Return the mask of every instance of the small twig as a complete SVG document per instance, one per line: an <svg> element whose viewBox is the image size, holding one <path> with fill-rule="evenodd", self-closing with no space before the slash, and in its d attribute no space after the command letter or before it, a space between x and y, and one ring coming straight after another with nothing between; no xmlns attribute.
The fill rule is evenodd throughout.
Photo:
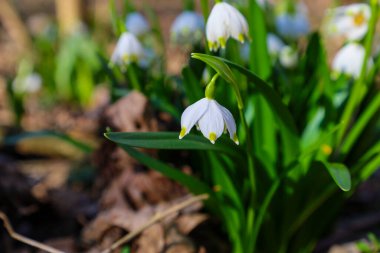
<svg viewBox="0 0 380 253"><path fill-rule="evenodd" d="M4 213L0 211L0 219L3 220L5 229L6 229L10 236L12 238L16 240L24 243L31 246L50 253L63 253L65 252L56 249L47 245L28 238L19 234L14 231L7 217Z"/></svg>
<svg viewBox="0 0 380 253"><path fill-rule="evenodd" d="M137 229L131 232L112 244L108 249L102 251L102 253L109 253L126 243L152 225L166 217L194 203L199 201L208 199L209 195L207 194L203 194L201 195L195 196L184 201L162 212L158 213L157 213L150 218L147 222Z"/></svg>

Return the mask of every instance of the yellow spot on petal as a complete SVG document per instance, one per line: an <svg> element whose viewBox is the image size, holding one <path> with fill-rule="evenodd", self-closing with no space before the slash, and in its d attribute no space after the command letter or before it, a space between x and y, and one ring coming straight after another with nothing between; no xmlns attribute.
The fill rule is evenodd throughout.
<svg viewBox="0 0 380 253"><path fill-rule="evenodd" d="M217 138L216 135L216 133L212 132L209 134L209 139L212 144L214 144Z"/></svg>
<svg viewBox="0 0 380 253"><path fill-rule="evenodd" d="M332 152L332 147L326 144L323 144L321 147L322 152L326 155L330 155Z"/></svg>
<svg viewBox="0 0 380 253"><path fill-rule="evenodd" d="M236 133L235 133L233 137L233 141L234 141L236 145L239 145L239 141L237 136Z"/></svg>
<svg viewBox="0 0 380 253"><path fill-rule="evenodd" d="M353 15L353 21L355 26L360 26L364 24L366 20L366 19L364 15L363 11L361 11Z"/></svg>
<svg viewBox="0 0 380 253"><path fill-rule="evenodd" d="M239 34L238 37L239 42L244 43L244 35L243 34Z"/></svg>
<svg viewBox="0 0 380 253"><path fill-rule="evenodd" d="M223 47L223 50L226 46L226 42L225 38L221 37L218 39L221 46L222 49Z"/></svg>
<svg viewBox="0 0 380 253"><path fill-rule="evenodd" d="M131 61L131 56L130 55L124 54L123 56L122 54L122 59L124 63L130 63Z"/></svg>
<svg viewBox="0 0 380 253"><path fill-rule="evenodd" d="M186 127L182 127L179 135L179 139L182 139L186 134Z"/></svg>
<svg viewBox="0 0 380 253"><path fill-rule="evenodd" d="M208 46L211 52L212 51L213 51L214 42L210 41L208 41Z"/></svg>

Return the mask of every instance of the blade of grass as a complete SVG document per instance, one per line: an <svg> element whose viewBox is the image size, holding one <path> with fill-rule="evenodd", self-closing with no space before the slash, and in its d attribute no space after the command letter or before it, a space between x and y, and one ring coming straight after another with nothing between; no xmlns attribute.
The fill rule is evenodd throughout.
<svg viewBox="0 0 380 253"><path fill-rule="evenodd" d="M158 149L180 150L208 150L225 153L233 157L244 160L241 149L226 137L220 138L215 144L211 144L208 140L201 136L189 134L181 140L178 139L178 133L174 132L110 132L105 134L106 137L112 141L121 144L126 144L134 147Z"/></svg>

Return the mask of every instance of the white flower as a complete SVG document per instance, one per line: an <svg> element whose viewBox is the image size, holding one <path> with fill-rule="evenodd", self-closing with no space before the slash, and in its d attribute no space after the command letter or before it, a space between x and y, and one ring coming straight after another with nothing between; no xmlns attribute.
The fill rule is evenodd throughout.
<svg viewBox="0 0 380 253"><path fill-rule="evenodd" d="M363 46L357 43L349 43L341 48L337 53L332 63L332 67L335 72L340 73L344 73L352 76L356 78L359 77L362 67L365 55L365 50ZM367 70L373 66L373 60L369 57L367 64Z"/></svg>
<svg viewBox="0 0 380 253"><path fill-rule="evenodd" d="M132 33L136 36L138 37L150 31L150 27L147 21L143 15L137 12L133 12L129 14L128 14L126 18L125 24L128 31Z"/></svg>
<svg viewBox="0 0 380 253"><path fill-rule="evenodd" d="M269 54L273 63L275 62L282 49L285 45L283 41L277 36L271 33L267 33L267 46ZM249 61L250 51L250 44L246 42L241 46L240 51L240 55L244 62L248 62Z"/></svg>
<svg viewBox="0 0 380 253"><path fill-rule="evenodd" d="M182 139L185 135L189 133L192 127L197 124L197 126L204 136L210 140L214 144L217 138L219 138L226 128L228 130L231 139L237 144L239 143L236 133L236 125L233 117L229 110L219 104L216 100L208 98L204 98L186 108L182 115L181 120L181 131L178 139Z"/></svg>
<svg viewBox="0 0 380 253"><path fill-rule="evenodd" d="M281 50L279 56L279 60L281 65L286 68L293 68L297 65L298 61L298 56L297 51L293 48L289 46L284 46Z"/></svg>
<svg viewBox="0 0 380 253"><path fill-rule="evenodd" d="M361 3L363 4L353 4L336 8L331 10L328 10L326 16L327 20L326 25L327 32L330 34L339 35L343 35L349 40L359 40L363 38L367 32L368 28L368 22L370 18L371 14L370 8L367 4Z"/></svg>
<svg viewBox="0 0 380 253"><path fill-rule="evenodd" d="M278 55L280 55L279 54L285 45L283 41L277 36L275 34L269 33L267 35L267 44L268 50L270 55L274 57Z"/></svg>
<svg viewBox="0 0 380 253"><path fill-rule="evenodd" d="M31 73L24 77L16 77L12 83L12 89L13 89L15 93L23 94L24 93L34 93L41 89L42 81L41 76L37 73Z"/></svg>
<svg viewBox="0 0 380 253"><path fill-rule="evenodd" d="M131 64L129 63L133 62L138 62L143 58L144 54L144 50L142 46L138 40L133 34L128 32L124 32L119 39L113 53L111 57L111 63L119 65Z"/></svg>
<svg viewBox="0 0 380 253"><path fill-rule="evenodd" d="M220 2L221 3L216 3L211 12L207 21L206 28L206 33L208 44L211 51L216 50L220 47L225 48L226 42L229 37L231 37L243 43L245 37L248 37L248 25L246 20L242 14L235 8L228 3Z"/></svg>
<svg viewBox="0 0 380 253"><path fill-rule="evenodd" d="M276 28L280 35L286 38L293 39L297 39L300 37L309 33L310 28L309 25L309 21L307 17L307 11L306 7L302 4L297 4L294 13L290 13L284 12L277 16L276 21Z"/></svg>
<svg viewBox="0 0 380 253"><path fill-rule="evenodd" d="M170 30L171 34L171 38L174 43L179 44L192 45L200 42L203 36L204 24L203 17L199 14L195 12L191 11L184 11L178 16L177 16L172 25Z"/></svg>

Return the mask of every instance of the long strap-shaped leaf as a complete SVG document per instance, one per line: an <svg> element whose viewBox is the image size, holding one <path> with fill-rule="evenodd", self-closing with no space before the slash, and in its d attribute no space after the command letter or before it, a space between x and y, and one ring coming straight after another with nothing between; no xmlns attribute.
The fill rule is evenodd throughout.
<svg viewBox="0 0 380 253"><path fill-rule="evenodd" d="M226 138L220 138L215 144L211 144L208 140L201 136L190 134L186 135L182 140L178 140L178 133L174 132L111 132L104 135L112 141L121 144L126 144L130 146L135 147L157 149L180 150L207 150L221 152L244 161L242 155L244 152L230 140Z"/></svg>

